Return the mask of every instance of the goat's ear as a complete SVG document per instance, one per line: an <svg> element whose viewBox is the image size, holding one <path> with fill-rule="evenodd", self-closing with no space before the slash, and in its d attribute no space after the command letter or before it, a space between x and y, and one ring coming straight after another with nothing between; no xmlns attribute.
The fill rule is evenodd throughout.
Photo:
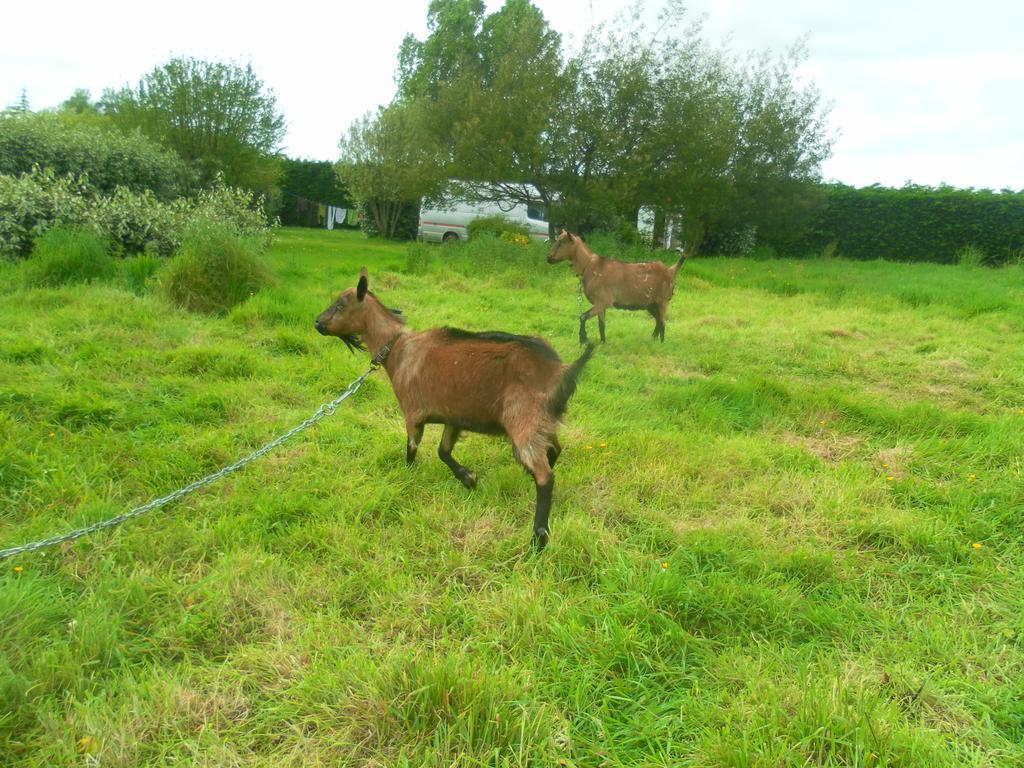
<svg viewBox="0 0 1024 768"><path fill-rule="evenodd" d="M570 242L576 240L576 236L571 233L572 232L565 231L566 236L567 234L567 238Z"/></svg>
<svg viewBox="0 0 1024 768"><path fill-rule="evenodd" d="M364 266L360 271L360 277L357 286L357 297L358 301L363 301L368 289L368 274L366 269Z"/></svg>

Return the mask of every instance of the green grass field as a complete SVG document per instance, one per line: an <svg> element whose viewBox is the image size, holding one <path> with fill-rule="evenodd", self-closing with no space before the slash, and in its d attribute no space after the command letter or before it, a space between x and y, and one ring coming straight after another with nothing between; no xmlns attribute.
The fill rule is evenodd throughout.
<svg viewBox="0 0 1024 768"><path fill-rule="evenodd" d="M429 426L415 467L406 469L403 424L386 378L379 372L332 417L259 463L176 505L68 546L0 562L0 766L102 765L391 766L1024 766L1024 268L983 269L874 262L696 259L682 269L663 346L652 341L649 316L610 311L607 337L582 377L562 432L549 547L538 556L529 549L534 489L504 441L471 435L455 455L480 476L480 488L468 493L435 456L441 428ZM576 282L566 265L544 265L544 249L425 248L370 242L350 233L283 230L267 256L277 282L221 318L193 315L111 284L25 290L18 287L19 266L0 267L0 549L121 513L228 463L298 423L365 369L369 360L314 332L313 317L367 265L375 293L418 328L446 325L544 335L566 360L578 355Z"/></svg>

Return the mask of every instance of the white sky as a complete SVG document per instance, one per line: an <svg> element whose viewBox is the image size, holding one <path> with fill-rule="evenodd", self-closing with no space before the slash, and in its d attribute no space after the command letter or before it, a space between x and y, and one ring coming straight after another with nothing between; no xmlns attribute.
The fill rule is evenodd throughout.
<svg viewBox="0 0 1024 768"><path fill-rule="evenodd" d="M916 0L692 0L686 5L693 20L703 17L705 37L714 45L726 45L735 52L784 49L805 34L809 56L800 74L815 82L833 107L829 121L837 137L832 158L824 165L825 178L856 185L906 183L1024 189L1024 1L994 0L954 3ZM0 106L16 102L24 87L33 110L57 105L78 88L88 88L96 99L104 88L130 84L174 54L249 62L275 94L289 127L284 149L289 155L335 160L338 138L353 119L392 99L399 42L407 32L423 38L428 0L383 0L322 5L274 3L270 12L253 3L180 1L160 5L119 0L57 1L48 3L10 2L3 12L4 31L0 57ZM533 0L570 47L593 24L613 16L630 0ZM497 10L502 0L487 0L488 11ZM651 15L660 3L648 0Z"/></svg>

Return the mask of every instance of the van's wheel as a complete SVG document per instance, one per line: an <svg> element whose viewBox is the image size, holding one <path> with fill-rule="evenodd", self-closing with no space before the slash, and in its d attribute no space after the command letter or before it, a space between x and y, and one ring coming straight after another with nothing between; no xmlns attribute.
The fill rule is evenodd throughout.
<svg viewBox="0 0 1024 768"><path fill-rule="evenodd" d="M443 235L442 242L445 243L451 243L458 242L460 238L458 234L453 232L448 232Z"/></svg>

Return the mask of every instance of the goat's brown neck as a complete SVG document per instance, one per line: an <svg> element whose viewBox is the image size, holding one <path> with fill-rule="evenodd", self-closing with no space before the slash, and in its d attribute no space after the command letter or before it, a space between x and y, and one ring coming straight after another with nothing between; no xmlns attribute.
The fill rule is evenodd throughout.
<svg viewBox="0 0 1024 768"><path fill-rule="evenodd" d="M577 241L571 255L571 260L572 266L577 275L582 279L589 268L600 258L594 253L581 241Z"/></svg>
<svg viewBox="0 0 1024 768"><path fill-rule="evenodd" d="M383 347L407 330L403 323L399 320L388 310L375 301L368 313L364 329L360 334L367 347L371 357L376 357ZM384 363L385 367L389 369L388 364L394 358L389 354Z"/></svg>

